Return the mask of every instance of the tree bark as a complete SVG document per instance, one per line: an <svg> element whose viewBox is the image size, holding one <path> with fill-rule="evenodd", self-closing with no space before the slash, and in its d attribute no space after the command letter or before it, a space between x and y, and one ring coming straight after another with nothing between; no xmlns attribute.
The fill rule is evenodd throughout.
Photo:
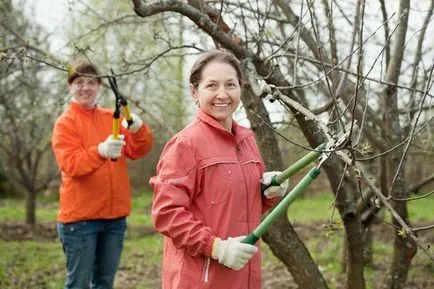
<svg viewBox="0 0 434 289"><path fill-rule="evenodd" d="M36 224L36 195L37 195L35 190L28 190L26 193L26 208L25 215L26 224L32 225L32 226Z"/></svg>
<svg viewBox="0 0 434 289"><path fill-rule="evenodd" d="M388 278L388 288L393 289L399 289L404 288L407 280L408 272L412 258L417 250L415 242L411 239L405 237L406 233L398 229L395 232L395 236L393 258L390 272ZM410 10L410 0L401 0L399 10L399 26L397 30L394 46L386 76L387 81L393 83L397 83L399 77L405 46L405 41L408 23L408 17ZM400 122L397 101L397 88L389 85L385 90L385 102L383 103L384 115L386 125L385 129L389 132L388 143L396 143L400 141L404 138ZM404 169L405 159L403 155L404 149L400 148L391 152L389 166L389 171L394 174L394 178L390 187L390 194L392 198L399 199L404 199L408 197L405 185L405 173ZM407 202L403 201L392 201L392 207L408 226L409 224L407 206ZM396 227L400 229L401 225L394 219L393 222Z"/></svg>
<svg viewBox="0 0 434 289"><path fill-rule="evenodd" d="M338 160L337 157L332 157L322 165L325 169L336 199L336 206L338 209L345 228L345 241L346 271L347 283L345 288L356 289L365 289L365 283L363 274L364 270L364 258L363 254L364 250L364 229L359 215L357 209L357 190L353 183L345 176L342 183L341 179L342 174L346 174Z"/></svg>
<svg viewBox="0 0 434 289"><path fill-rule="evenodd" d="M313 289L322 289L328 288L327 284L318 268L304 244L288 220L286 215L279 217L271 227L268 232L263 235L263 239L269 246L274 255L278 257L285 265L300 288ZM283 170L283 164L276 137L273 132L264 122L270 123L269 117L263 102L254 95L248 87L246 87L242 96L242 101L252 128L256 135L257 142L264 160L267 170Z"/></svg>

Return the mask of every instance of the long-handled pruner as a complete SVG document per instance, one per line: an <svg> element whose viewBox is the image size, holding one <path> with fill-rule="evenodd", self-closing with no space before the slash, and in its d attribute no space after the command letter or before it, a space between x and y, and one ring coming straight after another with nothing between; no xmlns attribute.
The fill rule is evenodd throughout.
<svg viewBox="0 0 434 289"><path fill-rule="evenodd" d="M112 90L115 96L115 109L113 113L113 121L112 134L114 139L118 139L119 134L120 130L119 122L120 116L120 110L121 106L122 106L124 114L128 124L128 127L131 126L133 122L130 110L129 109L128 103L125 97L120 93L117 85L116 78L113 76L109 76L108 79L109 82ZM114 72L112 68L111 72L114 76Z"/></svg>
<svg viewBox="0 0 434 289"><path fill-rule="evenodd" d="M246 238L241 242L254 245L264 233L268 230L270 226L277 218L279 216L285 212L299 194L307 188L316 178L320 173L320 167L330 156L332 152L338 150L348 139L350 135L350 130L345 130L347 131L335 140L322 144L280 174L275 178L273 178L272 183L268 186L263 186L260 190L264 190L271 185L280 185L285 180L319 157L319 161L317 165L310 170L303 178L280 202Z"/></svg>

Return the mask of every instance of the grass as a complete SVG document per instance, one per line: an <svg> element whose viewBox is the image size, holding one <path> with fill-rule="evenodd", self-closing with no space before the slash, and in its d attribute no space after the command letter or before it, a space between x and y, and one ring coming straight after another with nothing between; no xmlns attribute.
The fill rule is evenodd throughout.
<svg viewBox="0 0 434 289"><path fill-rule="evenodd" d="M63 288L64 266L64 258L61 246L59 242L40 242L34 241L8 242L0 241L0 246L2 254L0 261L0 288Z"/></svg>
<svg viewBox="0 0 434 289"><path fill-rule="evenodd" d="M64 280L65 268L64 257L60 243L55 239L46 241L0 241L0 288L16 289L21 288L62 288ZM128 220L129 230L125 243L120 267L116 279L116 288L129 289L147 289L160 288L161 255L163 246L162 242L163 238L158 234L149 235L137 233L141 228L151 227L150 207L152 202L152 193L140 193L134 197L132 213ZM342 266L341 262L343 241L343 233L338 231L326 238L322 237L324 229L320 225L327 223L332 213L333 196L329 193L322 193L312 197L297 198L288 211L288 219L294 223L302 225L299 233L310 253L329 284L329 288L338 288L343 282ZM383 239L374 241L374 263L383 268L366 268L365 273L367 289L377 288L379 283L378 279L384 277L390 261L393 242ZM0 223L11 222L23 222L24 216L23 201L14 199L0 200ZM434 195L423 200L409 203L409 211L412 221L416 223L434 219ZM434 274L434 267L425 255L418 253L413 261L413 265L409 273L409 278L419 279L428 278ZM263 269L273 272L278 269L280 279L291 280L290 276L265 244L263 250ZM38 202L37 219L40 223L55 223L57 207L56 202L49 202L44 199ZM338 220L339 216L336 211L333 219ZM276 288L277 285L269 285L265 288Z"/></svg>
<svg viewBox="0 0 434 289"><path fill-rule="evenodd" d="M317 194L314 198L310 197L299 198L295 200L293 204L289 207L288 212L288 219L292 222L304 222L325 221L329 219L332 213L333 195L329 192ZM334 216L338 217L338 213L339 212L335 211Z"/></svg>
<svg viewBox="0 0 434 289"><path fill-rule="evenodd" d="M143 192L135 195L132 204L132 213L128 220L129 224L144 226L151 226L151 218L148 212L144 211L152 204L152 194L149 192ZM25 213L23 200L17 199L7 199L3 200L0 200L0 222L22 222L25 217ZM36 220L41 223L54 222L57 216L57 202L48 202L43 198L37 200Z"/></svg>
<svg viewBox="0 0 434 289"><path fill-rule="evenodd" d="M47 242L27 241L5 242L0 240L0 249L2 256L0 259L0 288L8 288L12 289L25 288L38 288L57 289L63 287L65 271L65 262L63 253L60 242L54 241ZM159 270L152 270L152 267L161 262L162 238L156 234L151 236L134 239L126 239L125 243L120 267L116 282L122 284L120 288L125 288L125 284L128 284L128 277L122 277L130 275L134 276L136 280L131 288L157 288L152 285L159 281L154 276L159 274Z"/></svg>
<svg viewBox="0 0 434 289"><path fill-rule="evenodd" d="M305 222L324 221L328 221L332 215L334 198L330 192L326 192L315 195L315 197L309 197L299 198L295 200L288 210L288 219L292 222ZM411 221L416 223L425 222L432 222L434 219L434 193L426 198L408 202L408 207L409 217ZM340 220L340 216L336 208L334 214L334 219Z"/></svg>
<svg viewBox="0 0 434 289"><path fill-rule="evenodd" d="M47 241L17 241L7 242L0 239L0 288L38 288L57 289L63 287L65 271L65 261L61 244L57 240ZM123 284L119 288L131 285L127 288L156 288L154 283L160 281L154 276L161 271L154 264L161 264L162 244L162 237L157 234L149 236L136 237L136 232L128 234L124 244L124 248L120 268L115 282ZM152 193L141 193L134 197L132 213L128 220L129 227L151 227L151 221L149 213L149 208L152 202ZM0 201L0 223L11 222L23 222L25 214L23 200L9 199ZM45 199L39 200L40 205L37 210L37 220L41 223L55 222L57 211L57 203L47 203ZM137 276L131 282L129 275ZM149 277L144 272L154 275ZM148 268L151 263L153 268Z"/></svg>
<svg viewBox="0 0 434 289"><path fill-rule="evenodd" d="M22 222L25 218L25 213L24 204L22 200L14 199L7 199L5 200L0 200L0 222ZM36 213L36 218L38 222L51 222L56 219L57 213L57 205L53 204L44 204L38 207L37 208Z"/></svg>

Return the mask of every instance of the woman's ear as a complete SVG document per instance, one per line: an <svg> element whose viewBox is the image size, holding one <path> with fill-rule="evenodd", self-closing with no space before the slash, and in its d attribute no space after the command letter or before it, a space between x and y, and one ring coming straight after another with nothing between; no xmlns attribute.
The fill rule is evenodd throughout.
<svg viewBox="0 0 434 289"><path fill-rule="evenodd" d="M198 104L198 101L197 88L195 88L193 84L190 83L190 85L189 83L191 95L195 103Z"/></svg>

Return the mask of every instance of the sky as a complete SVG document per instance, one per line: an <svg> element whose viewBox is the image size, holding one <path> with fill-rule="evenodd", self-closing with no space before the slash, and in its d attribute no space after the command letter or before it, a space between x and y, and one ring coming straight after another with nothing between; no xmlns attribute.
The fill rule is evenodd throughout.
<svg viewBox="0 0 434 289"><path fill-rule="evenodd" d="M53 52L59 52L63 49L65 42L64 34L63 32L66 26L65 19L67 19L68 11L68 0L24 0L25 6L25 13L27 14L39 24L43 26L48 33L53 34L50 38L50 47ZM20 2L20 0L16 0L13 2Z"/></svg>

